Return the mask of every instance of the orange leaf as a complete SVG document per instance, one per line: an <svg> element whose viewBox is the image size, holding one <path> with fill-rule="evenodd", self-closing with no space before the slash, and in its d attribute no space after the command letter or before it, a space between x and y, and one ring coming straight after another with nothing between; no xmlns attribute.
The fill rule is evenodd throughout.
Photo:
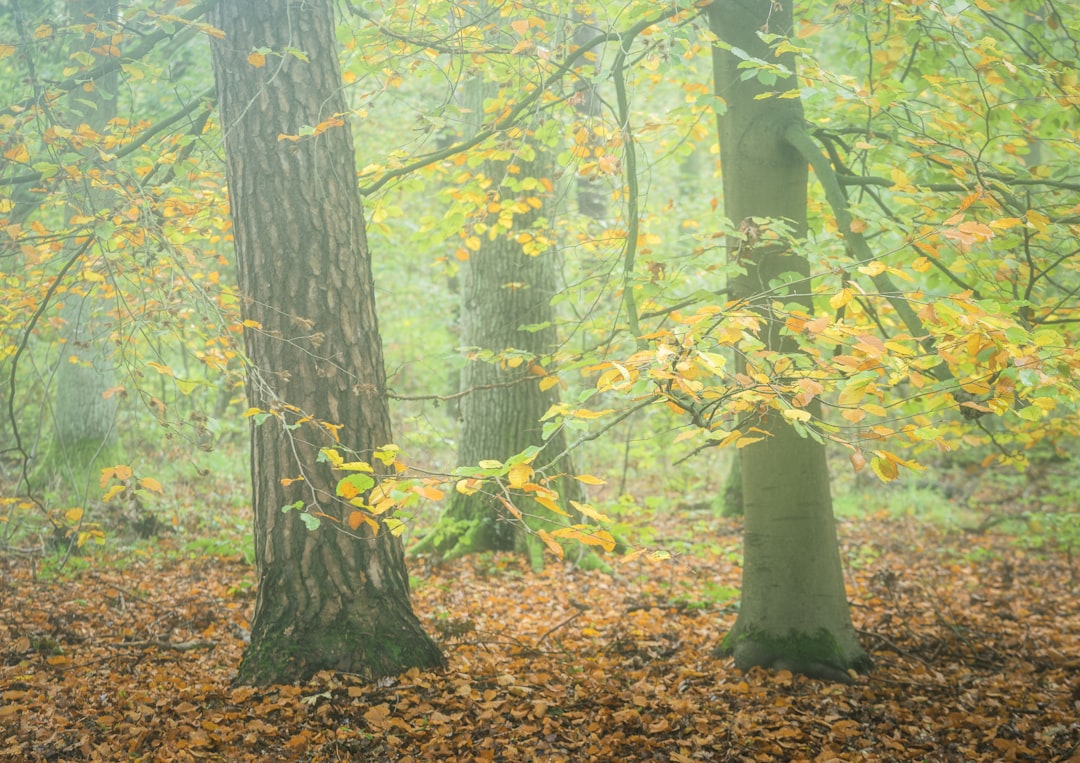
<svg viewBox="0 0 1080 763"><path fill-rule="evenodd" d="M564 551L560 544L547 532L541 528L537 533L538 537L544 542L548 549L552 551L560 560L564 558Z"/></svg>

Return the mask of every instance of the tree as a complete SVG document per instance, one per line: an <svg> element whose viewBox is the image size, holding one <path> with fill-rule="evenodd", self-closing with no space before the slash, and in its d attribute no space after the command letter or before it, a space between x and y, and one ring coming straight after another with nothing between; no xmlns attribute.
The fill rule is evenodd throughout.
<svg viewBox="0 0 1080 763"><path fill-rule="evenodd" d="M559 340L552 300L558 290L553 226L556 215L551 144L559 139L547 120L535 119L512 130L497 143L487 141L476 148L475 155L484 159L476 171L458 177L469 184L458 200L469 216L460 250L460 342L469 355L461 376L459 474L472 476L493 469L509 479L483 486L460 482L437 526L413 550L433 550L445 559L487 550L515 550L527 554L534 569L543 566L543 548L559 549L554 538L573 531L563 519L574 512L558 508L555 498L568 507L581 506L585 495L576 479L563 428L545 429L544 417L559 405L559 378L550 372ZM490 103L510 98L494 84L512 72L512 81L524 91L540 86L532 70L517 71L513 59L493 55L486 69L466 83L464 109L472 138L479 133ZM482 3L477 14L481 20L493 10ZM598 562L587 554L579 562L592 566Z"/></svg>
<svg viewBox="0 0 1080 763"><path fill-rule="evenodd" d="M824 444L794 429L776 407L764 406L757 425L764 438L741 449L742 500L745 516L742 600L737 620L722 645L742 669L757 665L844 679L848 668L865 668L870 663L855 634L846 596L834 522ZM788 131L805 129L801 98L760 98L761 94L796 88L794 54L776 55L761 34L789 35L793 23L791 2L718 0L708 7L710 29L718 39L714 49L714 87L727 106L718 117L725 214L744 234L731 242L732 257L738 257L745 271L729 283L730 298L753 305L761 317L761 350L753 357L739 355L738 372L756 374L780 354L792 354L798 347L785 333L785 318L772 313L774 283L792 273L799 276L782 300L800 305L811 315L814 307L805 287L810 264L792 245L807 236L807 161L788 141ZM772 76L743 76L748 56L773 65ZM782 235L762 236L758 229L771 222ZM820 403L808 405L811 415L820 415Z"/></svg>
<svg viewBox="0 0 1080 763"><path fill-rule="evenodd" d="M331 0L224 0L211 18L225 36L212 44L243 308L248 366L247 391L253 417L251 459L258 590L251 640L239 669L239 681L256 684L303 680L323 668L375 676L442 664L442 656L412 611L401 542L374 515L352 520L357 512L340 500L332 465L341 441L349 443L356 458L377 466L391 435L373 285L337 53ZM353 483L369 489L375 479Z"/></svg>
<svg viewBox="0 0 1080 763"><path fill-rule="evenodd" d="M61 339L62 349L58 361L51 411L54 435L33 470L37 480L60 476L82 503L89 488L96 484L98 470L118 462L120 451L116 428L117 398L108 392L117 383L108 337L111 327L104 315L106 307L94 292L96 283L77 284L63 297ZM88 81L68 93L67 130L100 138L108 134L117 112L118 73L114 70ZM83 28L72 44L71 60L87 60L90 67L99 66L110 57L107 40L116 33L117 11L115 0L82 0L68 4L74 26ZM104 218L112 205L109 168L103 165L93 144L82 151L81 172L67 184L67 220ZM68 245L73 253L84 243L72 238ZM108 248L112 242L97 240L94 245Z"/></svg>

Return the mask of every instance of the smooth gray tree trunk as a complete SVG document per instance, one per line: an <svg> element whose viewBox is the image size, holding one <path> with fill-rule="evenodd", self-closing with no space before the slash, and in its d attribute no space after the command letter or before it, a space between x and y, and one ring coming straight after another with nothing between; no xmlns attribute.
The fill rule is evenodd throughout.
<svg viewBox="0 0 1080 763"><path fill-rule="evenodd" d="M846 670L867 668L870 664L852 625L837 542L824 446L789 427L777 410L770 408L758 425L770 436L740 450L743 504L745 515L742 596L738 618L721 647L742 670L755 666L781 668L833 680L850 680ZM751 224L751 217L784 222L795 239L806 237L808 164L784 139L785 128L804 119L800 98L754 98L766 91L785 91L799 86L793 76L764 86L757 78L743 79L740 58L718 44L713 52L715 92L726 102L726 111L718 119L725 213L734 224ZM783 316L772 316L769 305L777 296L756 300L782 272L809 274L808 262L781 241L768 245L732 242L746 273L732 280L729 296L756 304L766 323L762 338L769 350L795 352L793 340L782 335ZM708 8L710 27L722 42L769 63L777 59L758 33L789 34L792 28L792 0L718 0ZM810 298L793 294L786 298L812 312ZM778 61L794 73L795 59L788 53ZM805 282L793 291L808 292Z"/></svg>

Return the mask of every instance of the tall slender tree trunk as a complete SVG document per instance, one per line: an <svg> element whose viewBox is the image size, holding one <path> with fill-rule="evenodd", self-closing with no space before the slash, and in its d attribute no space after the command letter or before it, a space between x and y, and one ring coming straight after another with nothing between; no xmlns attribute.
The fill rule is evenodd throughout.
<svg viewBox="0 0 1080 763"><path fill-rule="evenodd" d="M316 458L320 448L350 446L361 460L391 440L381 345L375 311L374 288L356 179L354 149L342 92L331 0L221 0L212 20L225 34L212 48L223 133L249 365L247 391L251 407L273 414L252 429L251 463L258 590L251 641L240 666L238 681L255 684L300 681L323 669L377 676L442 664L442 656L412 612L402 546L385 528L375 535L365 523L352 532L342 520L349 509L335 502L335 475ZM307 529L317 514L324 518L319 529Z"/></svg>
<svg viewBox="0 0 1080 763"><path fill-rule="evenodd" d="M770 434L765 439L740 450L745 524L742 600L737 621L722 645L742 670L757 665L787 669L834 680L848 680L847 668L864 668L870 664L852 626L837 543L824 447L810 438L801 437L776 410L769 410L761 427ZM784 223L793 238L802 239L807 231L807 162L783 139L786 127L804 120L800 98L755 98L766 91L785 91L799 87L794 75L765 86L756 78L744 79L745 69L736 68L743 59L730 52L726 45L770 63L778 59L758 33L790 34L792 26L792 0L718 0L708 7L710 27L721 41L713 53L715 91L727 104L718 121L726 217L749 228L757 217ZM795 344L783 334L784 317L771 315L768 300L756 299L784 272L809 275L809 264L779 238L768 243L734 242L746 272L730 283L730 297L761 305L767 351L793 352ZM786 299L799 302L809 312L813 308L804 282ZM777 61L794 73L795 58L787 53Z"/></svg>
<svg viewBox="0 0 1080 763"><path fill-rule="evenodd" d="M115 385L115 368L107 339L109 330L100 301L93 294L94 283L83 281L73 284L63 297L61 338L63 346L56 375L52 411L54 436L34 475L47 478L58 476L83 500L89 486L96 486L99 469L120 457L116 429L117 397L106 397L107 390ZM67 100L67 118L73 131L86 124L95 134L103 135L117 112L117 72L101 76L72 91ZM117 20L116 0L78 0L69 4L72 25L83 25L84 31L72 44L72 55L91 56L90 68L107 58L100 51L103 41L114 33ZM72 178L67 207L67 219L79 216L95 217L110 205L111 194L102 178L97 150L89 148L80 165L83 174ZM71 248L81 246L77 240Z"/></svg>

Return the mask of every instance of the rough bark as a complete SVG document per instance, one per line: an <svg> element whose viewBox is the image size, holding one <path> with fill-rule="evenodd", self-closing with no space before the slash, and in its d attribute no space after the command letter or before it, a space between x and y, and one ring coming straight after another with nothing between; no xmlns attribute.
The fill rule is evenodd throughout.
<svg viewBox="0 0 1080 763"><path fill-rule="evenodd" d="M460 402L462 424L457 464L470 467L485 459L504 461L531 446L544 446L541 417L559 400L557 388L540 389L543 360L555 349L557 340L551 299L555 292L554 252L527 255L515 237L500 235L493 240L484 237L479 251L473 252L461 268L461 343L475 354L462 371L462 390L472 390ZM551 526L557 515L523 496L514 497L514 505L526 515L526 524L510 520L499 500L486 491L468 495L456 493L435 530L418 545L418 550L431 550L445 558L486 550L515 550L528 552L534 567L541 564L541 549L528 530ZM550 484L564 500L582 498L574 480L562 479ZM558 454L565 450L565 439L560 431L547 440L544 454ZM528 230L539 215L537 210L515 216L515 230ZM506 168L490 161L485 166L497 190ZM552 474L572 471L568 458L552 467ZM523 176L538 172L537 165L519 160ZM515 198L503 187L495 192L494 203ZM522 330L522 326L543 326L533 330ZM535 460L539 464L546 460L543 454Z"/></svg>
<svg viewBox="0 0 1080 763"><path fill-rule="evenodd" d="M348 509L334 503L335 476L316 460L319 447L336 446L336 435L363 460L391 440L381 345L375 310L374 288L355 173L354 149L342 95L331 0L223 0L213 13L213 23L226 34L212 46L244 316L250 406L275 414L252 428L251 459L258 592L251 639L239 669L239 683L299 682L324 669L376 676L443 664L441 655L412 612L402 546L386 529L374 535L364 524L355 533L326 518L319 530L309 531L298 510L281 511L300 502L307 510L340 520ZM315 128L315 135L296 139L306 125ZM258 49L269 49L264 61L248 55ZM304 475L305 481L282 484L282 479Z"/></svg>
<svg viewBox="0 0 1080 763"><path fill-rule="evenodd" d="M800 435L773 410L759 426L769 432L768 438L740 450L745 524L742 600L739 615L722 648L742 670L756 665L787 669L831 680L848 680L847 668L867 668L869 661L852 626L838 549L824 446ZM786 126L804 120L800 99L754 98L765 91L785 91L798 86L793 76L765 86L755 78L743 80L740 59L723 47L732 46L765 61L777 60L758 32L788 34L792 26L792 0L718 0L709 7L710 28L723 43L713 48L715 92L726 102L726 112L718 117L725 212L735 225L752 217L783 221L796 239L806 236L808 165L783 137ZM807 261L783 244L749 246L733 241L746 272L730 283L730 297L752 301L782 272L810 273ZM783 318L771 316L766 299L760 309L766 324L762 337L768 350L795 351L793 341L782 334ZM795 60L789 53L779 61L794 73ZM809 298L791 295L808 311L813 310Z"/></svg>
<svg viewBox="0 0 1080 763"><path fill-rule="evenodd" d="M547 210L528 201L551 202L540 186L526 191L512 191L512 180L551 177L552 156L526 131L515 156L508 160L485 160L479 171L488 181L487 210L480 210L473 224L495 225L502 205L516 205L512 232L500 231L494 238L478 230L481 246L462 263L459 278L461 298L459 342L473 353L461 374L462 397L459 409L462 424L457 459L459 466L475 466L482 460L504 461L532 446L544 446L538 465L565 451L566 441L561 431L544 441L541 418L559 399L558 386L543 390L539 385L544 365L557 344L554 310L549 302L556 292L556 254L552 249L528 254L517 235L531 231ZM562 525L557 515L524 495L513 496L513 505L523 513L525 523L513 519L492 492L482 491L469 495L455 493L435 528L412 549L417 552L432 552L444 559L491 550L513 550L527 554L534 569L543 566L543 547L532 531ZM474 133L481 128L484 99L494 94L494 86L477 77L466 84L465 104L474 121L470 128ZM545 486L558 491L562 502L584 499L579 484L570 478L554 479ZM551 475L574 473L570 457L564 457L550 467ZM603 566L591 553L580 552L577 561L584 566Z"/></svg>

